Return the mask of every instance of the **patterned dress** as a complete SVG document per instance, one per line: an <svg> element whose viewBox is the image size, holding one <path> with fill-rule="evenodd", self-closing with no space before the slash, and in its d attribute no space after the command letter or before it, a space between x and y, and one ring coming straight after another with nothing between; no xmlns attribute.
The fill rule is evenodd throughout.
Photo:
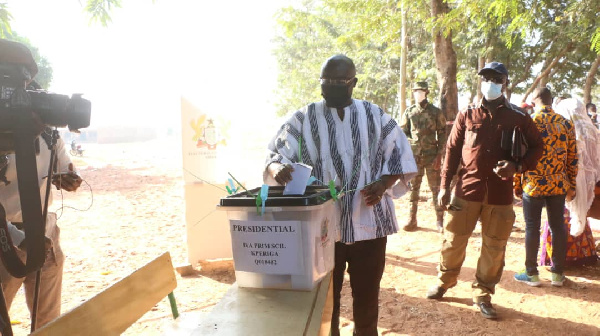
<svg viewBox="0 0 600 336"><path fill-rule="evenodd" d="M570 267L588 265L594 265L598 260L597 251L596 253L594 240L590 226L586 225L583 233L576 237L568 235L567 244L567 253L565 265L566 267ZM551 258L552 254L552 236L550 232L548 222L545 223L542 235L542 250L540 258L540 266L551 266L552 264ZM567 228L568 233L571 225L570 222L571 219L569 211L565 208L565 225Z"/></svg>

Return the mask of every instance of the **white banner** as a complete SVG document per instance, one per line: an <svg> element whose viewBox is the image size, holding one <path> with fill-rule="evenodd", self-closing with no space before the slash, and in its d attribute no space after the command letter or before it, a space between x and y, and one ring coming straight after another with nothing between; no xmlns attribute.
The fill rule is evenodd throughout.
<svg viewBox="0 0 600 336"><path fill-rule="evenodd" d="M231 220L230 224L233 253L236 271L252 272L266 274L303 274L304 266L301 238L301 221L245 221Z"/></svg>
<svg viewBox="0 0 600 336"><path fill-rule="evenodd" d="M232 166L228 164L228 151L230 143L229 134L231 122L221 112L210 114L205 113L182 96L181 101L182 129L182 155L184 172L183 174L185 183L191 183L206 182L216 184L225 184L228 178L227 169Z"/></svg>

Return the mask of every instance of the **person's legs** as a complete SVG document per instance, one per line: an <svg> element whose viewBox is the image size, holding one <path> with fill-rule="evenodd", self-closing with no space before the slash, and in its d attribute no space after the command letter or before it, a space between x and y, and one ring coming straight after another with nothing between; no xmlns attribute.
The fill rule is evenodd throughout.
<svg viewBox="0 0 600 336"><path fill-rule="evenodd" d="M439 231L443 230L443 211L437 204L437 200L439 192L440 184L441 180L440 169L433 169L433 161L426 168L426 174L428 182L432 195L432 205L436 212L436 224Z"/></svg>
<svg viewBox="0 0 600 336"><path fill-rule="evenodd" d="M537 268L537 257L539 249L540 238L541 218L542 209L546 203L546 198L542 197L531 197L523 193L523 201L522 206L524 219L526 224L525 237L525 247L526 253L525 264L527 275L531 276L539 274Z"/></svg>
<svg viewBox="0 0 600 336"><path fill-rule="evenodd" d="M566 255L567 236L566 227L564 223L564 208L566 195L554 195L546 197L546 209L548 218L548 222L552 236L552 264L551 273L563 274Z"/></svg>
<svg viewBox="0 0 600 336"><path fill-rule="evenodd" d="M346 268L347 252L347 248L350 246L340 242L336 242L335 245L333 279L333 302L334 300L333 308L331 326L331 335L336 336L340 335L339 326L340 305L341 293Z"/></svg>
<svg viewBox="0 0 600 336"><path fill-rule="evenodd" d="M59 316L61 312L61 298L64 258L60 243L60 230L56 224L56 215L49 212L47 221L46 234L53 242L52 250L48 254L45 262L42 268L40 285L39 290L36 328L40 328ZM32 312L35 286L35 278L36 274L32 273L26 277L24 282L26 299L29 310Z"/></svg>
<svg viewBox="0 0 600 336"><path fill-rule="evenodd" d="M495 290L495 285L500 281L504 265L504 260L507 241L511 233L515 217L512 204L499 206L495 205L484 204L481 213L482 239L481 253L478 261L476 275L476 280L473 284L473 299L475 303L487 302L491 302L491 295Z"/></svg>
<svg viewBox="0 0 600 336"><path fill-rule="evenodd" d="M459 273L465 258L468 240L472 233L475 227L480 214L482 204L479 202L471 202L455 197L454 197L451 202L448 212L449 219L444 228L444 236L438 269L439 270L438 277L439 281L438 285L446 289L450 288L456 285Z"/></svg>
<svg viewBox="0 0 600 336"><path fill-rule="evenodd" d="M387 237L357 242L352 245L352 249L351 256L348 263L348 271L352 290L353 300L354 335L377 336L378 310L380 283L385 265L385 257Z"/></svg>
<svg viewBox="0 0 600 336"><path fill-rule="evenodd" d="M417 162L417 174L410 182L411 191L410 196L411 207L410 208L409 217L407 221L403 227L403 230L408 231L414 231L418 227L417 218L418 205L420 190L421 185L423 176L425 172L424 167L422 164L422 159L418 157L414 157Z"/></svg>
<svg viewBox="0 0 600 336"><path fill-rule="evenodd" d="M19 289L24 282L25 278L17 278L12 276L6 269L4 265L0 261L0 279L5 300L6 304L7 310L9 310L16 295ZM16 253L22 261L25 261L27 253L19 249L16 249Z"/></svg>

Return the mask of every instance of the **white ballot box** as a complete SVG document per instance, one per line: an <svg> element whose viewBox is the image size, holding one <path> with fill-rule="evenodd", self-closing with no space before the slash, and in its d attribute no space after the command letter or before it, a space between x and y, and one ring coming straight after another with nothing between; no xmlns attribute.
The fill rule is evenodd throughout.
<svg viewBox="0 0 600 336"><path fill-rule="evenodd" d="M228 216L237 285L241 287L311 290L334 267L334 246L337 236L337 211L328 188L321 186L308 186L304 195L283 195L283 187L270 187L268 196L263 209L262 202L257 206L255 196L261 192L259 188L243 192L221 199L219 208L226 211Z"/></svg>

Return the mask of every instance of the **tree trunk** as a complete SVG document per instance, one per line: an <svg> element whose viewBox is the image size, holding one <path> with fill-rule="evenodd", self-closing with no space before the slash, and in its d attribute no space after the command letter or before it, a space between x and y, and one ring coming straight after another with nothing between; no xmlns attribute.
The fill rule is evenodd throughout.
<svg viewBox="0 0 600 336"><path fill-rule="evenodd" d="M595 81L594 80L600 66L600 55L599 53L597 57L595 60L592 64L586 78L583 95L584 104L590 103L591 101L591 94L592 86Z"/></svg>
<svg viewBox="0 0 600 336"><path fill-rule="evenodd" d="M438 84L440 88L440 108L448 120L453 120L458 112L457 68L457 61L456 54L453 48L452 35L451 31L446 37L441 31L433 32L434 40L434 52L436 63ZM434 19L450 11L447 3L443 0L431 0L431 14Z"/></svg>
<svg viewBox="0 0 600 336"><path fill-rule="evenodd" d="M406 109L406 96L407 90L406 86L407 80L407 58L408 38L407 27L408 23L407 16L407 7L403 1L401 9L401 22L402 26L401 31L401 54L400 73L398 98L400 107L396 118L401 117Z"/></svg>
<svg viewBox="0 0 600 336"><path fill-rule="evenodd" d="M481 92L481 78L478 74L477 76L477 101L479 101L483 98L483 94ZM475 73L477 74L479 70L483 68L485 65L486 60L484 56L482 56L478 58L478 66Z"/></svg>
<svg viewBox="0 0 600 336"><path fill-rule="evenodd" d="M558 54L543 70L536 78L530 87L523 96L522 101L525 102L528 97L533 91L534 89L538 87L540 82L544 77L548 76L552 69L572 47L572 42L571 42L561 50Z"/></svg>

